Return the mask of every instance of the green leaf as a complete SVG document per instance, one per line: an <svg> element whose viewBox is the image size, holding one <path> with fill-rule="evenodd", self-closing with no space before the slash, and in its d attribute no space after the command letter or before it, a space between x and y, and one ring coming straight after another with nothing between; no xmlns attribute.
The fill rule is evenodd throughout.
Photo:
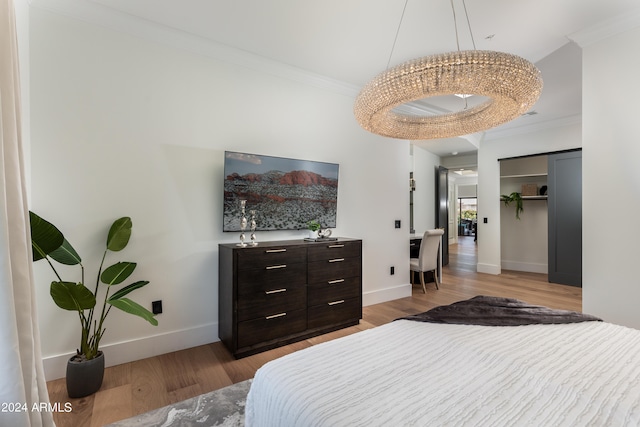
<svg viewBox="0 0 640 427"><path fill-rule="evenodd" d="M52 224L30 211L30 223L33 261L37 261L44 258L52 252L59 248L63 244L64 238L63 234Z"/></svg>
<svg viewBox="0 0 640 427"><path fill-rule="evenodd" d="M51 296L56 304L61 308L67 310L75 310L80 312L84 310L93 308L97 302L92 292L81 283L65 282L51 282L50 292Z"/></svg>
<svg viewBox="0 0 640 427"><path fill-rule="evenodd" d="M150 281L138 281L123 288L113 294L109 299L109 301L112 301L117 300L121 298L134 290L142 287L147 285Z"/></svg>
<svg viewBox="0 0 640 427"><path fill-rule="evenodd" d="M81 263L81 258L75 250L65 238L62 244L58 249L53 251L49 254L53 259L62 264L69 265L76 265Z"/></svg>
<svg viewBox="0 0 640 427"><path fill-rule="evenodd" d="M131 236L132 226L132 220L128 217L122 217L114 222L109 230L107 242L107 249L115 252L124 249L127 245Z"/></svg>
<svg viewBox="0 0 640 427"><path fill-rule="evenodd" d="M153 325L157 327L158 322L155 317L151 312L140 305L131 300L127 298L121 298L116 300L108 300L108 303L117 308L131 314L136 315L146 320Z"/></svg>
<svg viewBox="0 0 640 427"><path fill-rule="evenodd" d="M109 285L120 284L129 277L136 268L137 264L132 262L119 262L105 269L101 275L100 280L104 283Z"/></svg>

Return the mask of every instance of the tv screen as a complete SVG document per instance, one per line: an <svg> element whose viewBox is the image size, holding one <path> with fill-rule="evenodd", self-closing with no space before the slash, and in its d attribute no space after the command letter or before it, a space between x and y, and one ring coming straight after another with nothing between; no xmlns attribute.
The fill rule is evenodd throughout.
<svg viewBox="0 0 640 427"><path fill-rule="evenodd" d="M224 162L224 198L223 231L240 231L241 213L241 200L246 200L245 214L250 222L250 211L255 211L256 230L298 230L307 228L307 222L317 220L323 228L336 228L339 165L337 164L226 151Z"/></svg>

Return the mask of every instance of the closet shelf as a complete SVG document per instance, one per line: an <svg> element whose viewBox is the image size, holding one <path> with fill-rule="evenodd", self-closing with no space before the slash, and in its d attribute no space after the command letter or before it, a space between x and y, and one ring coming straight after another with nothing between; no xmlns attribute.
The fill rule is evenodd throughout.
<svg viewBox="0 0 640 427"><path fill-rule="evenodd" d="M516 178L522 178L541 177L545 177L549 174L545 173L537 173L533 174L524 174L508 175L504 175L500 176L501 179Z"/></svg>
<svg viewBox="0 0 640 427"><path fill-rule="evenodd" d="M522 196L522 199L525 200L547 200L549 196L545 195L539 195L537 196ZM501 197L500 199L502 201L503 201Z"/></svg>

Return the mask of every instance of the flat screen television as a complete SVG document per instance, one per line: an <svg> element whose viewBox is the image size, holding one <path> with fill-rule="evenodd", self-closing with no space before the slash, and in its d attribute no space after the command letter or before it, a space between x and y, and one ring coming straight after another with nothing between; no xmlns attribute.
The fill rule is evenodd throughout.
<svg viewBox="0 0 640 427"><path fill-rule="evenodd" d="M246 200L245 215L250 220L250 211L255 211L256 230L298 230L307 228L307 222L314 220L319 222L323 228L336 228L339 164L225 151L224 168L224 190L223 231L240 231L241 213L241 200Z"/></svg>

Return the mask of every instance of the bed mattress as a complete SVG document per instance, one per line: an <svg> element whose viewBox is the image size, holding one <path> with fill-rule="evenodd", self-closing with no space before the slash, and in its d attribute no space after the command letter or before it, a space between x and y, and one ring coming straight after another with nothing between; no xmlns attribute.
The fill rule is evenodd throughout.
<svg viewBox="0 0 640 427"><path fill-rule="evenodd" d="M245 421L247 427L266 426L525 426L640 426L640 331L603 322L588 322L568 324L512 326L507 327L439 324L398 320L388 324L302 350L268 363L258 370L248 395Z"/></svg>

